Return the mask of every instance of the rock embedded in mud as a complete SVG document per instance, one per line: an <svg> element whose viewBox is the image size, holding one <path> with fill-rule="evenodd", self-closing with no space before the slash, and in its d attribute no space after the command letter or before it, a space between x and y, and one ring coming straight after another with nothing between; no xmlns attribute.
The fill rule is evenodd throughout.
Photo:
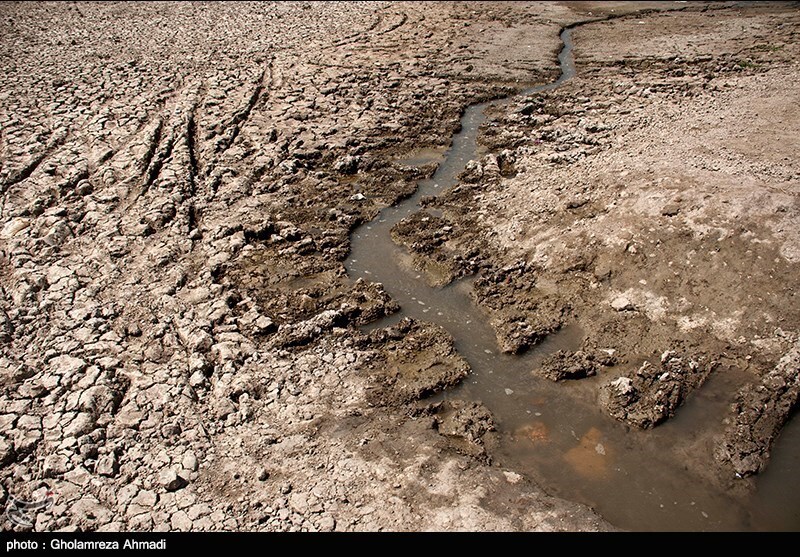
<svg viewBox="0 0 800 557"><path fill-rule="evenodd" d="M737 393L736 400L732 407L728 425L715 451L716 459L725 470L732 470L739 478L759 473L767 464L771 445L800 399L800 343L783 356L775 367L755 385L746 385Z"/></svg>
<svg viewBox="0 0 800 557"><path fill-rule="evenodd" d="M325 310L307 320L298 323L282 325L273 338L273 346L283 348L307 344L335 326L344 324L345 318L343 313L338 310Z"/></svg>
<svg viewBox="0 0 800 557"><path fill-rule="evenodd" d="M113 452L98 459L94 469L96 473L103 476L112 477L116 475L119 469L119 467L116 456Z"/></svg>
<svg viewBox="0 0 800 557"><path fill-rule="evenodd" d="M672 417L691 391L702 385L715 366L716 362L705 363L705 358L689 361L666 352L659 367L645 361L633 377L620 377L606 384L601 391L601 403L612 417L643 429L652 428Z"/></svg>
<svg viewBox="0 0 800 557"><path fill-rule="evenodd" d="M187 452L183 457L181 462L183 469L190 472L194 472L198 470L199 465L198 460L195 454L191 452Z"/></svg>
<svg viewBox="0 0 800 557"><path fill-rule="evenodd" d="M611 307L615 310L620 312L625 311L629 311L635 309L633 304L627 297L621 296L611 301Z"/></svg>
<svg viewBox="0 0 800 557"><path fill-rule="evenodd" d="M162 471L158 477L158 483L168 492L176 491L188 485L188 481L181 475L176 472L175 470L170 468Z"/></svg>

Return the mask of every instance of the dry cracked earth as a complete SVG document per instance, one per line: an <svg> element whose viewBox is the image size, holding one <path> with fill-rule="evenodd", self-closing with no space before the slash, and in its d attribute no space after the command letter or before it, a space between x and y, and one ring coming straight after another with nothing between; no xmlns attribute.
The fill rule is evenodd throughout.
<svg viewBox="0 0 800 557"><path fill-rule="evenodd" d="M745 376L701 466L709 482L742 487L767 465L770 448L800 396L800 313L794 287L800 260L798 147L800 10L795 3L382 2L68 3L0 3L0 498L37 499L46 485L56 493L55 504L19 530L614 530L586 505L565 501L493 457L490 441L498 426L484 406L467 399L427 405L424 397L460 383L471 371L446 331L413 319L367 331L363 327L399 309L380 284L350 279L345 270L351 231L412 192L434 168L399 165L399 156L448 145L466 105L511 94L511 102L491 108L479 134L483 155L468 164L458 183L392 231L422 272L436 268L432 283L477 273L472 292L506 353L524 352L561 327L577 323L584 332L580 350L553 354L536 373L559 381L602 375L596 403L630 427L651 428L669 419L713 373ZM589 21L573 29L577 76L549 93L512 96L527 87L557 79L561 28Z"/></svg>

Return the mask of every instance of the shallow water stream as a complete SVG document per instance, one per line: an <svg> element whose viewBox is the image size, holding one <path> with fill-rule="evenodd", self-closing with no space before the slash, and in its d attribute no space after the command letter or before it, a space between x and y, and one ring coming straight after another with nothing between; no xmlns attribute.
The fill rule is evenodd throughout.
<svg viewBox="0 0 800 557"><path fill-rule="evenodd" d="M735 372L715 375L685 403L675 418L647 433L632 429L602 413L596 399L602 376L556 384L532 374L543 357L557 349L577 350L583 335L576 325L566 327L520 357L501 353L485 314L470 299L471 280L465 279L444 288L431 288L410 265L408 254L390 240L390 229L402 219L418 210L421 196L436 195L455 185L467 162L483 155L475 141L487 106L507 102L500 100L468 106L461 120L461 131L453 136L451 147L444 153L424 152L401 162L409 166L438 161L438 171L429 179L421 181L414 196L382 211L376 219L358 228L351 237L351 252L346 264L349 276L381 283L403 310L371 326L382 328L408 316L438 324L454 337L458 351L469 363L473 372L462 385L440 396L482 401L494 415L502 442L494 452L495 460L503 466L529 476L552 494L591 506L611 523L626 530L800 530L800 495L793 489L800 455L800 424L797 419L786 427L775 449L770 467L758 480L756 493L738 497L715 488L690 472L686 462L712 458L708 434L721 431L723 418L734 393L745 377ZM562 74L556 82L528 89L520 94L529 95L556 88L575 74L570 28L561 33L564 46L559 58Z"/></svg>

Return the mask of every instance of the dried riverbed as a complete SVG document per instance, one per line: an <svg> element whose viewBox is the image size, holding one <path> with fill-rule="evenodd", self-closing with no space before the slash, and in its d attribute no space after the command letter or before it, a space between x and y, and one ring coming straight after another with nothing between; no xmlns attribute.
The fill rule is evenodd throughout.
<svg viewBox="0 0 800 557"><path fill-rule="evenodd" d="M557 88L513 94L557 79L562 27L649 7L648 3L316 3L4 4L0 10L0 139L1 379L0 496L36 499L46 484L57 493L54 507L34 518L34 529L145 530L610 529L610 523L627 528L797 528L789 513L774 513L778 495L769 480L733 480L765 467L771 440L796 398L797 309L790 277L796 276L797 101L790 85L797 73L797 9L785 4L750 7L657 3L681 11L591 23L574 29L577 76ZM648 516L655 499L633 497L641 479L619 479L619 469L652 456L664 440L679 440L662 470L686 463L671 489L700 486L699 500L674 502L690 521L633 522L605 492L630 498L634 518ZM456 176L419 195L425 214L412 206L387 227L385 208L408 196L433 173L456 130L480 149L450 164ZM387 232L381 245L403 268L386 280L358 246L370 228ZM734 512L717 516L714 495L734 485ZM500 96L509 101L466 111L474 126L458 122L466 106ZM745 412L723 424L737 395ZM548 468L573 471L570 489ZM396 282L430 298L405 299ZM781 456L773 454L778 475L792 472ZM428 289L460 277L478 273L445 289ZM653 382L670 376L666 395ZM769 411L750 414L753 399Z"/></svg>

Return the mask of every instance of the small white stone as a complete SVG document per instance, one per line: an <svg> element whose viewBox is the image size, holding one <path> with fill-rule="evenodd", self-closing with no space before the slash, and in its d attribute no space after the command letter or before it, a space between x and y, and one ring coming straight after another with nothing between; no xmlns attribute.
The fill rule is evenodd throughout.
<svg viewBox="0 0 800 557"><path fill-rule="evenodd" d="M182 465L184 469L192 472L197 471L198 467L198 460L195 454L191 452L187 452L183 457L182 461Z"/></svg>
<svg viewBox="0 0 800 557"><path fill-rule="evenodd" d="M112 453L99 458L95 467L95 472L100 475L105 476L112 477L116 475L118 470L118 466L115 453Z"/></svg>
<svg viewBox="0 0 800 557"><path fill-rule="evenodd" d="M611 307L617 311L624 311L633 309L633 305L629 299L623 296L621 296L614 299L611 303Z"/></svg>
<svg viewBox="0 0 800 557"><path fill-rule="evenodd" d="M31 220L24 218L17 217L11 220L5 225L0 233L0 237L7 239L12 237L29 226Z"/></svg>
<svg viewBox="0 0 800 557"><path fill-rule="evenodd" d="M633 389L633 384L631 379L627 377L620 377L609 384L616 389L619 393L624 395L630 393Z"/></svg>

